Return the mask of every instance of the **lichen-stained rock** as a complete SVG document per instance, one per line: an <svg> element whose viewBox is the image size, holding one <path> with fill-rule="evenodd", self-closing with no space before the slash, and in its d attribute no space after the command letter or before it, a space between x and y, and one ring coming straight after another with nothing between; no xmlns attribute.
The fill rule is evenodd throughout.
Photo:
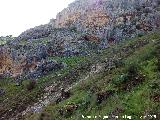
<svg viewBox="0 0 160 120"><path fill-rule="evenodd" d="M9 49L4 47L0 47L0 74L6 73L11 71L12 67L12 59L8 51Z"/></svg>
<svg viewBox="0 0 160 120"><path fill-rule="evenodd" d="M100 38L94 35L86 35L82 36L82 38L83 39L87 41L91 41L96 43L100 43Z"/></svg>
<svg viewBox="0 0 160 120"><path fill-rule="evenodd" d="M63 56L72 55L78 53L78 54L83 52L81 48L81 51L80 48L84 47L84 48L86 47L84 41L84 39L81 39L81 34L79 34L67 28L62 28L60 29L55 29L53 33L50 36L50 38L48 46L48 54L50 55Z"/></svg>
<svg viewBox="0 0 160 120"><path fill-rule="evenodd" d="M128 37L135 37L136 35L155 30L157 28L159 28L159 13L157 9L159 5L159 1L157 0L76 0L76 1L72 3L66 8L61 12L59 13L54 21L54 27L57 28L65 28L69 27L74 26L82 33L87 33L98 36L98 37L106 39L106 42L110 37L114 37L117 41L118 40Z"/></svg>
<svg viewBox="0 0 160 120"><path fill-rule="evenodd" d="M160 29L160 4L159 0L76 0L72 3L66 8L56 15L56 19L51 19L49 23L47 24L34 27L23 32L16 38L12 40L7 41L8 48L2 47L6 49L10 48L8 52L0 52L0 74L6 73L16 77L24 73L34 72L34 76L38 76L42 73L36 70L38 65L42 65L46 61L48 57L58 56L62 56L85 55L90 54L90 51L95 50L96 52L101 48L107 48L108 46L119 42L123 39L130 38L150 32L155 31ZM9 40L12 36L8 36Z"/></svg>
<svg viewBox="0 0 160 120"><path fill-rule="evenodd" d="M52 26L53 25L47 24L43 25L37 26L36 27L29 29L21 33L16 39L16 40L20 41L21 40L25 40L34 39L48 37L51 33L53 29Z"/></svg>
<svg viewBox="0 0 160 120"><path fill-rule="evenodd" d="M63 63L59 63L55 61L47 61L43 63L39 63L36 68L36 69L33 70L35 71L29 72L26 74L26 78L31 79L40 77L47 74L48 73L52 71L55 71L61 69L65 67Z"/></svg>
<svg viewBox="0 0 160 120"><path fill-rule="evenodd" d="M44 46L38 46L35 51L29 51L21 52L18 50L13 49L13 52L9 47L5 46L1 46L3 47L0 47L0 75L3 76L7 74L8 75L16 80L20 77L23 78L25 78L25 76L29 78L35 78L43 75L49 73L47 72L58 70L64 67L65 66L63 63L59 63L55 61L49 61L47 60L47 56L46 47ZM22 77L20 76L24 76ZM31 77L28 77L29 76Z"/></svg>
<svg viewBox="0 0 160 120"><path fill-rule="evenodd" d="M15 40L12 45L15 45L17 50L25 46L23 50L27 50L29 54L30 53L36 54L38 44L43 44L46 48L47 46L45 55L52 56L58 55L61 56L77 55L77 53L86 52L86 48L89 48L84 41L87 40L95 42L95 39L101 48L106 48L110 43L114 43L118 42L123 39L128 38L132 38L138 35L142 35L147 32L154 31L160 28L160 14L159 10L160 6L159 4L159 0L76 0L66 8L56 15L56 19L51 19L49 23L44 25L37 26L25 31L18 36ZM84 52L80 49L83 45ZM87 35L86 39L80 39Z"/></svg>
<svg viewBox="0 0 160 120"><path fill-rule="evenodd" d="M10 52L10 48L6 47L1 47L0 50L0 74L7 74L13 77L17 77L17 76L22 74L23 72L23 68L25 67L24 65L26 64L23 58L21 58L21 56L16 57L16 61L14 60L13 59Z"/></svg>

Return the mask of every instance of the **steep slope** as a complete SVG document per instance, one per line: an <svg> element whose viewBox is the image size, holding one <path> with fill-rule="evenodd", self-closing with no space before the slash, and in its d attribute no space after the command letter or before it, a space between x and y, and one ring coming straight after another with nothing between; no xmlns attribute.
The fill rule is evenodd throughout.
<svg viewBox="0 0 160 120"><path fill-rule="evenodd" d="M25 31L13 40L9 40L6 44L0 46L0 120L24 119L31 120L36 120L40 119L45 120L81 119L86 118L91 115L91 118L96 117L102 118L108 114L112 120L115 115L121 116L126 114L131 116L135 119L149 115L155 115L159 118L159 108L158 103L160 98L159 89L159 47L160 35L159 31L160 27L160 4L159 0L77 0L57 15L56 19L52 19L48 24L38 26Z"/></svg>
<svg viewBox="0 0 160 120"><path fill-rule="evenodd" d="M92 34L98 36L107 40L111 37L114 37L115 40L119 40L126 37L133 37L146 31L151 31L159 27L159 13L156 8L157 7L159 6L158 0L126 0L76 0L76 1L69 5L69 7L65 9L57 15L56 19L54 24L56 28L71 27L75 27L79 31L83 33Z"/></svg>
<svg viewBox="0 0 160 120"><path fill-rule="evenodd" d="M159 101L160 96L159 89L160 89L159 82L159 56L160 36L157 34L153 34L140 38L138 38L128 43L123 44L118 47L114 47L109 50L104 51L103 54L99 55L99 62L96 64L102 65L102 68L96 72L91 73L88 77L82 80L68 89L67 86L65 94L70 93L70 97L63 98L63 93L59 93L59 97L63 100L59 102L53 99L47 107L40 113L29 115L25 120L35 120L39 119L46 120L70 120L91 119L95 119L95 117L98 119L113 119L117 118L116 115L120 119L125 119L122 117L126 115L130 119L159 119ZM114 61L114 57L120 57L122 61L118 61L118 64L114 64L110 61ZM118 53L113 55L111 49L114 51L119 51ZM106 58L112 60L107 62L103 63Z"/></svg>
<svg viewBox="0 0 160 120"><path fill-rule="evenodd" d="M41 59L46 58L57 56L66 56L87 55L92 54L92 50L97 52L101 49L106 48L112 43L117 43L124 39L133 38L137 36L141 36L152 31L159 30L160 26L160 14L159 10L160 4L158 0L77 0L72 3L65 9L57 15L56 19L52 19L48 24L38 26L25 31L12 41L7 44L11 50L11 56L17 56L22 53L25 58L31 59L34 57L38 58L37 62L41 61ZM33 59L31 63L34 63Z"/></svg>
<svg viewBox="0 0 160 120"><path fill-rule="evenodd" d="M20 40L24 40L35 39L47 37L50 35L53 30L52 26L48 24L44 25L37 26L33 28L27 30L21 33L17 39Z"/></svg>
<svg viewBox="0 0 160 120"><path fill-rule="evenodd" d="M65 62L73 64L65 69L56 72L52 72L49 74L37 79L36 85L30 90L28 90L29 81L23 81L22 86L17 87L9 80L13 79L3 79L0 84L2 88L7 92L0 97L0 111L1 119L22 119L24 118L33 120L44 119L72 119L81 119L83 114L85 118L89 115L95 116L102 115L119 114L136 115L132 117L136 117L140 115L145 115L145 113L158 115L157 109L157 103L159 92L158 94L156 90L160 88L157 86L158 78L158 60L159 40L160 38L159 33L156 33L122 43L117 46L113 46L105 50L100 54L91 56L81 59L66 58ZM71 94L67 97L61 97L61 89L63 88ZM135 67L126 67L131 65L129 64L133 62ZM135 74L130 74L129 71L135 71ZM125 79L131 76L136 79ZM155 90L154 87L150 88L150 85L156 85ZM96 97L102 93L102 97L98 98ZM136 99L140 100L143 104L139 103ZM144 102L144 99L149 99L149 101ZM116 102L111 103L114 99L116 99ZM156 93L152 95L148 94L151 92L151 93ZM43 110L44 106L47 106L46 109ZM71 61L67 60L67 59L72 59ZM131 99L128 101L130 95ZM123 100L126 103L122 103ZM133 104L134 108L131 108ZM67 108L68 112L65 112ZM119 112L114 112L118 110ZM137 63L139 63L137 67ZM146 90L148 91L146 94ZM42 109L43 111L41 115Z"/></svg>
<svg viewBox="0 0 160 120"><path fill-rule="evenodd" d="M48 24L36 27L26 31L21 34L21 35L17 38L21 40L21 38L26 40L35 38L48 37L51 33L52 35L51 39L49 36L49 40L54 41L56 36L60 33L59 32L53 30L55 29L62 28L58 30L63 32L63 28L68 28L68 31L73 30L77 33L80 33L80 35L89 35L93 36L98 37L101 41L100 47L106 47L108 43L108 41L117 41L121 40L125 38L136 37L134 36L145 34L145 33L150 31L154 31L160 27L160 20L159 22L160 17L159 6L160 4L158 0L76 0L76 1L72 3L66 8L58 14L57 15L56 19L52 19ZM75 37L79 39L79 34ZM55 39L59 41L59 38ZM54 34L55 37L53 37Z"/></svg>

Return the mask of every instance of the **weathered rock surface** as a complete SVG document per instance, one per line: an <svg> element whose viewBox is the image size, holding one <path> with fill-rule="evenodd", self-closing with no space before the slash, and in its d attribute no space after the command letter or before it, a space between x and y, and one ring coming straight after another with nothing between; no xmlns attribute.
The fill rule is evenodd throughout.
<svg viewBox="0 0 160 120"><path fill-rule="evenodd" d="M37 26L36 27L29 29L23 32L19 35L17 39L20 40L26 40L33 39L42 38L46 37L50 35L53 29L51 25L47 24L43 25Z"/></svg>
<svg viewBox="0 0 160 120"><path fill-rule="evenodd" d="M81 38L82 35L75 32L76 31L71 31L70 29L62 28L60 29L55 29L53 33L50 36L49 44L51 52L55 55L62 55L66 56L75 55L81 54L85 52L84 50L86 47L87 46L84 40L84 39Z"/></svg>
<svg viewBox="0 0 160 120"><path fill-rule="evenodd" d="M10 48L6 46L7 47L1 47L0 50L0 75L3 76L7 75L13 77L18 83L20 80L21 79L28 78L30 79L39 77L46 74L51 71L55 71L61 69L66 66L64 64L56 61L49 61L47 55L46 48L43 46L37 46L39 47L35 49L38 51L27 52L27 51L23 53L24 52L16 51L15 48L12 52Z"/></svg>
<svg viewBox="0 0 160 120"><path fill-rule="evenodd" d="M159 0L77 0L72 3L66 8L62 12L58 13L56 19L51 19L48 24L38 26L25 31L22 33L14 40L7 42L7 49L4 47L7 50L9 47L9 52L5 51L0 53L0 73L6 72L10 72L13 76L17 76L27 71L33 72L37 67L40 63L42 65L44 60L46 60L50 56L64 56L81 55L85 55L89 54L90 50L99 50L99 48L106 48L108 44L118 42L123 39L128 38L134 37L138 35L142 35L151 31L154 31L160 28L160 4ZM41 72L37 71L36 76L41 73ZM52 67L50 68L46 67L46 69L53 69Z"/></svg>
<svg viewBox="0 0 160 120"><path fill-rule="evenodd" d="M12 60L7 48L5 47L0 47L0 74L6 73L10 71L12 66Z"/></svg>
<svg viewBox="0 0 160 120"><path fill-rule="evenodd" d="M46 62L39 64L35 70L35 71L28 73L29 74L25 77L31 79L40 77L44 75L45 75L51 71L55 71L63 68L64 66L64 64L63 63L59 63L55 61L46 61Z"/></svg>
<svg viewBox="0 0 160 120"><path fill-rule="evenodd" d="M23 40L24 42L29 41L34 42L35 40L40 41L40 38L47 38L47 40L41 40L46 42L49 46L48 50L50 55L74 55L78 53L85 52L79 49L81 45L84 49L88 47L84 41L93 41L98 43L99 47L104 48L111 42L117 42L123 39L127 38L131 38L136 36L145 34L147 32L154 31L160 28L160 4L158 0L76 0L72 3L66 8L59 13L57 15L56 19L51 19L48 24L38 26L30 29L20 34L16 40L21 41Z"/></svg>
<svg viewBox="0 0 160 120"><path fill-rule="evenodd" d="M57 28L69 27L73 27L73 26L77 28L77 30L83 33L88 33L96 35L107 40L111 37L114 37L116 41L117 40L128 37L133 37L139 34L141 34L147 31L151 31L157 29L155 28L160 28L158 20L159 21L160 14L158 10L155 8L158 8L159 4L158 0L76 0L76 1L70 4L69 7L65 9L57 15L56 19L53 24Z"/></svg>

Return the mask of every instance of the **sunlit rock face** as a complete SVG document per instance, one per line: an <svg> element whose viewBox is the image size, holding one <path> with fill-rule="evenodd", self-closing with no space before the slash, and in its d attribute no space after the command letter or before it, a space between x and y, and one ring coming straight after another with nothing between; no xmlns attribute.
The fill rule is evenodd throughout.
<svg viewBox="0 0 160 120"><path fill-rule="evenodd" d="M111 37L113 37L117 40L128 37L133 37L139 34L142 34L148 31L156 30L159 26L159 22L158 22L160 14L160 13L157 8L159 7L159 1L157 0L76 0L76 1L70 4L68 8L65 9L57 15L56 19L54 22L54 27L58 28L71 27L76 27L78 31L82 32L83 33L88 33L96 35L102 38L107 40Z"/></svg>
<svg viewBox="0 0 160 120"><path fill-rule="evenodd" d="M21 74L22 74L24 66L24 58L23 60L22 56L17 57L16 60L17 61L14 61L11 54L10 53L10 49L7 47L0 47L0 75L4 75L2 76L7 75L7 76L11 75L9 76L15 77Z"/></svg>
<svg viewBox="0 0 160 120"><path fill-rule="evenodd" d="M16 39L19 40L28 40L31 39L29 40L34 39L44 38L49 36L53 30L53 28L51 24L47 24L43 25L37 26L33 28L31 28L21 33Z"/></svg>
<svg viewBox="0 0 160 120"><path fill-rule="evenodd" d="M10 69L11 71L12 61L11 56L9 54L7 48L2 47L4 48L0 47L0 74L2 74L7 71L7 73Z"/></svg>
<svg viewBox="0 0 160 120"><path fill-rule="evenodd" d="M101 5L103 4L98 4L103 1L95 0L78 0L73 3L69 5L69 7L65 9L57 15L55 25L55 27L59 28L63 27L67 27L71 25L78 20L83 26L88 26L89 28L90 24L92 27L94 24L97 25L101 25L106 23L108 19L108 15L103 11L103 7L105 7Z"/></svg>
<svg viewBox="0 0 160 120"><path fill-rule="evenodd" d="M51 61L46 60L45 55L41 52L40 51L38 55L31 55L32 53L29 55L21 53L16 53L16 55L14 56L11 55L13 54L10 48L6 47L0 47L0 77L5 77L9 76L13 78L18 79L18 77L23 76L23 80L24 78L28 78L30 79L39 77L46 74L51 71L55 71L64 67L63 63L55 61Z"/></svg>
<svg viewBox="0 0 160 120"><path fill-rule="evenodd" d="M138 35L141 35L147 32L156 30L156 29L160 28L160 5L159 0L74 0L76 1L72 3L66 8L59 13L57 14L56 19L51 19L49 23L45 25L41 25L31 29L27 30L21 34L19 36L17 39L20 40L36 39L48 37L54 42L54 38L59 39L60 39L58 44L60 44L61 40L59 33L64 33L63 37L64 41L70 37L67 36L72 36L72 31L71 34L67 35L68 33L63 31L67 31L64 29L72 30L74 29L76 33L80 33L82 35L89 35L97 37L101 39L101 44L106 45L108 44L108 40L113 38L115 41L119 41L125 38L130 38L134 37ZM77 40L79 36L80 35L77 35L75 40ZM56 32L55 29L60 29Z"/></svg>
<svg viewBox="0 0 160 120"><path fill-rule="evenodd" d="M15 77L22 74L23 73L23 69L27 66L25 66L26 64L25 57L24 57L20 55L17 57L15 56L13 57L16 57L16 60L14 60L10 51L10 48L6 47L0 47L0 75L5 75Z"/></svg>
<svg viewBox="0 0 160 120"><path fill-rule="evenodd" d="M83 55L89 54L91 49L100 48L106 48L110 42L117 41L127 38L131 38L136 36L145 34L147 32L154 31L160 28L160 4L159 0L77 0L69 5L69 6L59 13L57 15L56 19L51 19L49 23L44 25L37 26L23 32L14 40L7 40L7 44L10 49L8 52L8 48L2 47L4 49L0 49L0 75L4 73L10 73L14 77L21 75L24 73L31 72L31 76L37 77L41 74L45 73L46 69L55 70L53 69L56 65L58 69L64 67L60 64L52 62L48 62L47 59L45 65L43 60L44 60L49 56L68 56L80 54ZM48 67L48 65L53 65L53 67ZM44 66L41 68L37 67L39 66Z"/></svg>

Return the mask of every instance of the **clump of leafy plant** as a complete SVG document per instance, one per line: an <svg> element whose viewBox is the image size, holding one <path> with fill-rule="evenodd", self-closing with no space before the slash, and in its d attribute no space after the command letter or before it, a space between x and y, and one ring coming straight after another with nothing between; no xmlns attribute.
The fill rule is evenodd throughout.
<svg viewBox="0 0 160 120"><path fill-rule="evenodd" d="M130 64L126 67L125 72L120 75L115 76L115 77L112 82L113 82L114 85L120 90L127 90L127 91L131 89L135 86L140 83L144 80L144 75L142 75L141 71L140 73L140 68L138 64L134 63Z"/></svg>
<svg viewBox="0 0 160 120"><path fill-rule="evenodd" d="M36 80L32 80L28 83L30 84L26 84L28 85L26 86L28 91L29 91L35 88L36 84Z"/></svg>
<svg viewBox="0 0 160 120"><path fill-rule="evenodd" d="M150 90L151 88L150 95L151 100L153 100L155 102L160 102L160 81L157 79L156 79L152 81L150 85Z"/></svg>

